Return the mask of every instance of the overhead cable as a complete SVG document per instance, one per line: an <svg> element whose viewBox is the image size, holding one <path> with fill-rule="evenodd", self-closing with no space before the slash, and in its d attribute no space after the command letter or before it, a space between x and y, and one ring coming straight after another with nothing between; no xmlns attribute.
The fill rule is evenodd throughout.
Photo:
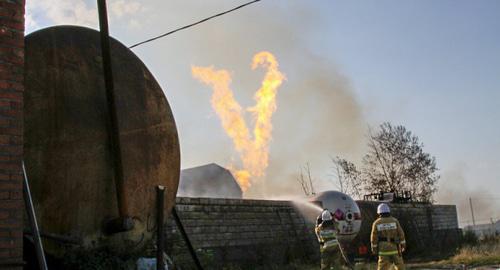
<svg viewBox="0 0 500 270"><path fill-rule="evenodd" d="M174 33L194 26L202 23L209 20L229 13L235 11L239 9L257 2L262 1L260 0L255 0L251 1L231 9L206 18L196 22L176 29L163 34L132 45L129 48L131 49L140 45L159 39Z"/></svg>

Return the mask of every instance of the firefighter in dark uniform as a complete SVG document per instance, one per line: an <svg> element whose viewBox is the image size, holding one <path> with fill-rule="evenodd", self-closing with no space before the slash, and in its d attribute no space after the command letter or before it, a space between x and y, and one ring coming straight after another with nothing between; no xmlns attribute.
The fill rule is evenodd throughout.
<svg viewBox="0 0 500 270"><path fill-rule="evenodd" d="M377 211L379 218L375 220L372 226L371 237L371 244L372 252L378 256L378 270L389 270L393 264L397 270L405 270L402 254L406 248L406 244L404 232L398 220L390 215L390 209L388 205L383 203L378 206Z"/></svg>

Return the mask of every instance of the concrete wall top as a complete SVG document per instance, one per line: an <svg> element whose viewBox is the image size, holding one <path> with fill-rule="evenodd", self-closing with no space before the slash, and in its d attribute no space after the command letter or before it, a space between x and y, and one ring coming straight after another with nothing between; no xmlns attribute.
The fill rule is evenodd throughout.
<svg viewBox="0 0 500 270"><path fill-rule="evenodd" d="M267 200L245 199L235 199L213 198L205 198L183 197L177 197L175 202L179 205L185 204L196 205L240 205L257 206L261 205L262 206L286 206L293 207L293 201L279 200Z"/></svg>

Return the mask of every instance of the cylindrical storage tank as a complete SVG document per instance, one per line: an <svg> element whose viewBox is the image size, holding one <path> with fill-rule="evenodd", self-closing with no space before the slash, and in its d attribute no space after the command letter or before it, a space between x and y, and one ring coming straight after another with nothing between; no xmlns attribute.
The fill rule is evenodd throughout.
<svg viewBox="0 0 500 270"><path fill-rule="evenodd" d="M110 116L106 99L99 32L87 28L72 26L57 26L37 31L27 36L25 44L24 145L25 161L40 229L44 233L83 239L83 247L95 248L110 245L117 250L130 251L151 239L155 225L155 186L162 185L167 187L165 202L166 215L174 204L178 185L180 168L180 152L176 126L170 107L162 90L148 69L134 53L115 39L110 40L111 53L115 92L115 101L119 128L115 131L109 130ZM124 197L127 201L129 213L135 222L134 230L112 234L105 234L103 229L107 222L119 216L115 181L113 172L109 136L110 132L119 132L124 179ZM43 239L48 253L62 254L61 245L54 240Z"/></svg>
<svg viewBox="0 0 500 270"><path fill-rule="evenodd" d="M361 227L361 212L356 202L349 196L341 192L332 190L323 192L309 200L316 202L321 202L322 206L334 214L339 222L339 228L340 230L338 238L344 242L350 242L355 238Z"/></svg>

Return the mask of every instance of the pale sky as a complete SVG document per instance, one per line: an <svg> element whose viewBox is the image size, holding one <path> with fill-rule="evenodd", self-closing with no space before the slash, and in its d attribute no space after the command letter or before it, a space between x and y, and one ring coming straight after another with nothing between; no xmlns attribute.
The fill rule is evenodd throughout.
<svg viewBox="0 0 500 270"><path fill-rule="evenodd" d="M274 137L270 147L271 157L267 182L257 189L271 197L289 193L301 193L294 177L299 167L309 161L319 190L333 189L329 156L345 156L358 163L363 153L366 126L376 126L385 121L406 126L425 143L425 150L435 156L442 178L439 185L438 202L458 204L462 225L469 221L468 197L473 197L477 219L485 222L492 218L500 219L500 89L500 1L421 0L417 1L305 1L264 0L258 3L190 29L139 47L133 50L145 63L163 88L173 111L179 130L183 168L215 162L224 166L239 160L209 103L211 89L193 79L190 70L192 65L213 66L233 71L233 89L238 100L244 107L253 105L252 95L259 85L263 73L250 70L251 56L264 49L275 54L287 79L280 89L277 97L278 109L274 116ZM240 1L219 0L215 1L108 0L111 35L127 46L244 3ZM47 0L27 0L27 33L53 25L74 24L97 28L96 1L76 0L65 1Z"/></svg>

